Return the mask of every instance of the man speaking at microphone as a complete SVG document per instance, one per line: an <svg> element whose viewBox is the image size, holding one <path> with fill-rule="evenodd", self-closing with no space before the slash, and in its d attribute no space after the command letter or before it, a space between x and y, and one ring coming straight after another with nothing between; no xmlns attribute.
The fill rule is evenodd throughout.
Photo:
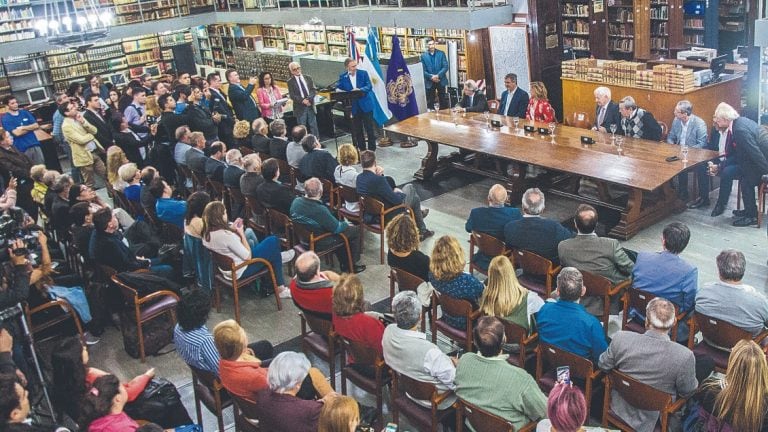
<svg viewBox="0 0 768 432"><path fill-rule="evenodd" d="M347 58L344 63L345 67L347 71L341 74L338 83L337 89L345 91L360 90L365 94L363 96L352 101L352 116L357 118L361 121L367 136L367 150L376 151L376 139L373 122L373 113L375 101L370 78L367 72L363 70L357 70L357 61L351 58ZM357 145L361 151L366 150L365 140L363 136L362 128L353 127L353 132Z"/></svg>

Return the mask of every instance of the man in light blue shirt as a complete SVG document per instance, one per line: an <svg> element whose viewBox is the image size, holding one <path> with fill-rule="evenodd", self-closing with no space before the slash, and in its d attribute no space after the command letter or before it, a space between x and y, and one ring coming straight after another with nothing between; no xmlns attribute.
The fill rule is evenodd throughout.
<svg viewBox="0 0 768 432"><path fill-rule="evenodd" d="M708 143L707 132L707 127L705 121L692 113L692 105L690 101L686 100L681 100L676 105L674 112L675 119L673 121L666 141L671 144L686 145L692 148L706 148ZM706 169L706 165L701 165L694 170L697 177L699 190L698 197L693 202L689 204L689 208L697 208L709 205L709 188L710 184ZM680 198L686 201L688 200L688 173L686 172L678 176L679 187L678 194Z"/></svg>
<svg viewBox="0 0 768 432"><path fill-rule="evenodd" d="M220 355L215 345L213 336L206 325L210 309L210 298L208 294L196 288L182 297L177 306L177 314L178 322L174 330L174 342L177 352L186 364L197 369L210 372L218 376Z"/></svg>

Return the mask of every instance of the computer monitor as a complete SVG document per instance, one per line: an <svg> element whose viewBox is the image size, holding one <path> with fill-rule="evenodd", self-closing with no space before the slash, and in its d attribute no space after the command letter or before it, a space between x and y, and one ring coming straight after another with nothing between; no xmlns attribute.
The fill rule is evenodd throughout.
<svg viewBox="0 0 768 432"><path fill-rule="evenodd" d="M126 76L124 72L119 72L109 75L109 79L112 84L117 87L119 87L123 86L127 84Z"/></svg>
<svg viewBox="0 0 768 432"><path fill-rule="evenodd" d="M710 63L710 68L712 72L712 81L715 82L719 81L720 75L724 73L728 55L722 55L712 59Z"/></svg>
<svg viewBox="0 0 768 432"><path fill-rule="evenodd" d="M27 94L29 101L32 105L48 101L49 97L48 97L46 89L43 87L40 87L27 90Z"/></svg>
<svg viewBox="0 0 768 432"><path fill-rule="evenodd" d="M152 77L155 78L160 76L160 70L159 65L150 65L144 67L144 74L148 74Z"/></svg>

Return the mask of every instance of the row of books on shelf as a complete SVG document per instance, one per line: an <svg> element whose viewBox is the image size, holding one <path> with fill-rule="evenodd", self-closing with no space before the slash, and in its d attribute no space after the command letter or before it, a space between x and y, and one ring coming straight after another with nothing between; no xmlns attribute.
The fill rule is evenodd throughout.
<svg viewBox="0 0 768 432"><path fill-rule="evenodd" d="M704 44L704 35L702 34L683 34L684 42L686 45L697 46L703 46Z"/></svg>
<svg viewBox="0 0 768 432"><path fill-rule="evenodd" d="M573 33L588 34L590 29L589 28L589 22L581 20L563 20L563 33Z"/></svg>
<svg viewBox="0 0 768 432"><path fill-rule="evenodd" d="M25 30L23 31L15 31L11 33L0 34L0 42L8 42L28 39L32 39L36 37L35 30Z"/></svg>
<svg viewBox="0 0 768 432"><path fill-rule="evenodd" d="M668 33L668 22L652 22L651 25L651 35L654 36L666 36Z"/></svg>
<svg viewBox="0 0 768 432"><path fill-rule="evenodd" d="M563 6L563 15L570 16L589 17L589 6L586 4L582 4L565 3Z"/></svg>
<svg viewBox="0 0 768 432"><path fill-rule="evenodd" d="M625 38L621 39L608 39L608 51L614 51L628 53L632 53L634 49L634 39Z"/></svg>
<svg viewBox="0 0 768 432"><path fill-rule="evenodd" d="M632 37L634 36L634 30L632 25L627 24L623 24L609 24L608 29L609 36Z"/></svg>
<svg viewBox="0 0 768 432"><path fill-rule="evenodd" d="M704 29L704 19L702 18L687 18L685 19L684 20L684 28L689 29Z"/></svg>
<svg viewBox="0 0 768 432"><path fill-rule="evenodd" d="M694 82L692 69L678 68L673 65L656 65L651 69L647 69L647 64L643 63L620 60L585 59L566 60L562 62L562 77L568 79L577 79L601 83L668 91L681 93L691 89Z"/></svg>
<svg viewBox="0 0 768 432"><path fill-rule="evenodd" d="M564 37L563 40L563 46L571 46L574 50L583 51L590 51L589 39L580 38Z"/></svg>
<svg viewBox="0 0 768 432"><path fill-rule="evenodd" d="M654 50L667 50L668 48L668 38L664 37L651 37L650 43L651 42L650 48Z"/></svg>
<svg viewBox="0 0 768 432"><path fill-rule="evenodd" d="M653 19L664 19L664 20L668 19L669 15L668 7L665 5L661 5L663 6L653 7L650 10L650 18Z"/></svg>
<svg viewBox="0 0 768 432"><path fill-rule="evenodd" d="M625 23L629 23L634 21L634 14L632 10L623 9L619 9L610 14L613 21Z"/></svg>
<svg viewBox="0 0 768 432"><path fill-rule="evenodd" d="M15 20L29 18L34 18L34 13L32 9L28 7L24 8L15 8L7 10L0 11L0 21Z"/></svg>

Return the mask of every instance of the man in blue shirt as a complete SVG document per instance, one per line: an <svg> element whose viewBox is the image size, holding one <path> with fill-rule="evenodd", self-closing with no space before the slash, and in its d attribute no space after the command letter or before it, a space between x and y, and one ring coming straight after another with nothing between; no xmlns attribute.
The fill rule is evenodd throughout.
<svg viewBox="0 0 768 432"><path fill-rule="evenodd" d="M13 144L19 151L23 153L36 165L45 163L39 140L37 138L34 132L39 126L35 117L28 110L19 109L19 104L17 99L13 96L8 96L3 100L3 104L7 106L8 112L2 116L2 127L13 136Z"/></svg>
<svg viewBox="0 0 768 432"><path fill-rule="evenodd" d="M607 344L605 334L600 322L593 315L589 314L583 306L579 304L579 300L586 292L583 282L582 274L576 269L572 267L564 267L558 275L557 280L557 292L560 298L555 302L547 302L536 315L536 321L541 341L558 347L590 360L596 364L600 356L607 348Z"/></svg>
<svg viewBox="0 0 768 432"><path fill-rule="evenodd" d="M157 216L160 220L176 225L183 229L184 227L184 220L187 206L186 201L172 199L172 189L159 175L150 182L149 190L157 199L155 207Z"/></svg>
<svg viewBox="0 0 768 432"><path fill-rule="evenodd" d="M174 342L177 352L186 364L197 369L210 372L218 376L220 355L215 345L213 336L206 325L210 309L210 298L203 290L196 289L181 298L177 306L178 323L174 330Z"/></svg>
<svg viewBox="0 0 768 432"><path fill-rule="evenodd" d="M690 238L690 230L685 224L678 222L669 223L664 229L662 236L662 244L663 250L659 252L640 252L632 274L633 282L633 288L648 292L654 295L668 300L678 307L681 312L689 312L694 309L695 299L698 289L698 269L678 256L686 247ZM680 320L677 337L678 341L688 340L688 329L686 320ZM630 315L632 319L645 320L643 311L632 309Z"/></svg>
<svg viewBox="0 0 768 432"><path fill-rule="evenodd" d="M436 49L436 40L428 40L427 45L428 50L421 55L421 60L424 72L425 84L426 90L427 106L432 108L438 101L441 109L450 107L446 96L446 88L448 84L447 74L448 70L448 63L447 58L444 52ZM437 101L434 96L437 96Z"/></svg>

